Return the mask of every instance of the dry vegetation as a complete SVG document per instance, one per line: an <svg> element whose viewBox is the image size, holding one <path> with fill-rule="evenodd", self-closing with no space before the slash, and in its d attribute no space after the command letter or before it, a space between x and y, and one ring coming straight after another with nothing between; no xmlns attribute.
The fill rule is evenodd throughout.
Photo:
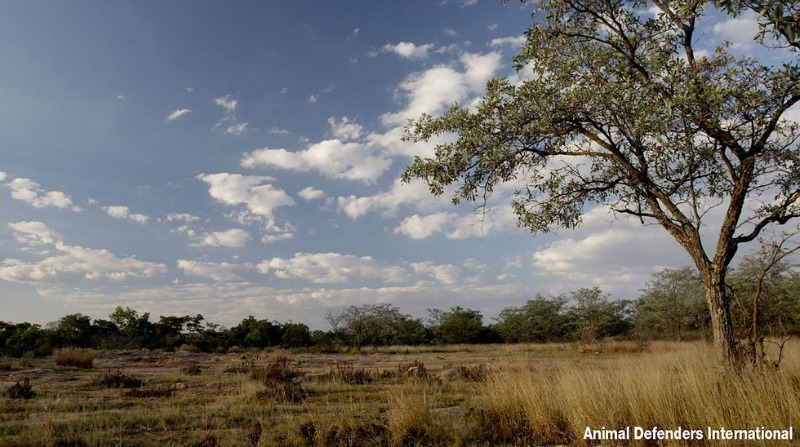
<svg viewBox="0 0 800 447"><path fill-rule="evenodd" d="M589 346L561 344L381 348L351 355L325 355L300 352L283 352L216 355L188 353L92 352L94 369L56 365L57 356L27 361L0 359L11 367L0 370L0 446L162 445L179 446L336 446L599 445L581 438L586 427L624 428L628 426L703 429L709 426L747 429L756 427L781 428L800 425L800 342L788 345L787 358L779 369L733 375L716 370L710 348L702 343L653 343L643 351L628 342ZM739 441L691 443L674 441L659 443L636 442L603 445L754 445ZM755 445L794 445L772 442Z"/></svg>

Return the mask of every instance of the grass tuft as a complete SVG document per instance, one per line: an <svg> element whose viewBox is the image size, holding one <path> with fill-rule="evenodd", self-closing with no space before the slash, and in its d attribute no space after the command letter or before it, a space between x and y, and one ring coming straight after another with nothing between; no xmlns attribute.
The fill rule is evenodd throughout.
<svg viewBox="0 0 800 447"><path fill-rule="evenodd" d="M93 353L76 349L60 349L55 352L54 355L55 362L57 366L67 366L85 369L90 369L94 367L95 356Z"/></svg>

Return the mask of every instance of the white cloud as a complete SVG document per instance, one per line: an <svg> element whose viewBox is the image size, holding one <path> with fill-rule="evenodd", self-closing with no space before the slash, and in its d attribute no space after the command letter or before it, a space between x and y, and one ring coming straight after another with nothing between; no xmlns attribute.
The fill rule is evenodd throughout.
<svg viewBox="0 0 800 447"><path fill-rule="evenodd" d="M249 234L245 231L241 229L230 229L228 230L208 233L203 236L197 246L218 247L243 247L249 239Z"/></svg>
<svg viewBox="0 0 800 447"><path fill-rule="evenodd" d="M20 243L29 247L43 246L52 248L59 253L35 262L28 262L16 259L6 259L0 262L0 279L17 282L34 283L62 280L100 280L121 281L134 278L148 278L166 273L166 265L138 260L133 257L118 257L108 251L68 245L64 243L60 235L41 222L19 222L8 224L15 233L15 239Z"/></svg>
<svg viewBox="0 0 800 447"><path fill-rule="evenodd" d="M184 109L186 108L182 109L178 109L172 112L171 114L167 116L166 120L169 121L174 121L185 115L186 115L192 112L190 109Z"/></svg>
<svg viewBox="0 0 800 447"><path fill-rule="evenodd" d="M424 113L435 115L439 115L455 103L464 103L470 94L478 95L484 92L485 84L500 67L501 55L495 51L486 54L466 53L462 54L460 59L463 71L444 65L439 65L419 73L414 73L408 76L399 86L399 95L405 98L407 102L404 109L396 113L389 113L382 115L381 120L388 127L405 126L408 119L415 119Z"/></svg>
<svg viewBox="0 0 800 447"><path fill-rule="evenodd" d="M318 96L314 94L313 94L309 96L308 101L310 103L314 104L318 102Z"/></svg>
<svg viewBox="0 0 800 447"><path fill-rule="evenodd" d="M0 181L2 181L6 179L7 175L7 173L3 171L0 171Z"/></svg>
<svg viewBox="0 0 800 447"><path fill-rule="evenodd" d="M444 228L456 216L452 213L443 212L424 216L420 216L415 214L404 219L398 227L393 231L397 234L402 234L412 239L424 239L431 236L435 233L442 232Z"/></svg>
<svg viewBox="0 0 800 447"><path fill-rule="evenodd" d="M57 191L44 191L38 183L26 178L16 178L7 183L7 185L11 191L11 198L26 202L35 208L42 208L51 206L59 208L69 208L75 211L80 211L80 207L74 207L71 198L63 192Z"/></svg>
<svg viewBox="0 0 800 447"><path fill-rule="evenodd" d="M386 52L392 52L402 57L409 59L422 59L427 58L429 51L435 46L432 44L417 45L411 42L402 42L395 44L387 44L382 48Z"/></svg>
<svg viewBox="0 0 800 447"><path fill-rule="evenodd" d="M222 107L225 111L225 116L214 125L214 129L222 129L223 133L238 136L243 134L246 130L248 123L246 122L239 122L236 112L238 105L238 100L231 98L229 94L225 96L216 98L213 101L215 105Z"/></svg>
<svg viewBox="0 0 800 447"><path fill-rule="evenodd" d="M132 220L141 224L145 224L149 221L149 217L143 214L131 213L128 207L124 206L114 205L116 206L106 206L102 209L110 216L114 218L121 219L128 219Z"/></svg>
<svg viewBox="0 0 800 447"><path fill-rule="evenodd" d="M508 45L517 51L525 43L527 39L523 34L519 36L511 36L499 38L494 38L489 42L489 46L496 47Z"/></svg>
<svg viewBox="0 0 800 447"><path fill-rule="evenodd" d="M399 179L395 179L389 190L370 196L359 197L352 195L346 197L342 196L337 198L337 205L338 209L352 219L356 219L372 211L379 211L386 215L393 215L402 205L412 205L418 208L431 208L431 204L442 200L431 195L427 186L423 181L415 180L407 184L402 183Z"/></svg>
<svg viewBox="0 0 800 447"><path fill-rule="evenodd" d="M216 98L213 100L216 105L221 107L225 109L227 113L235 113L238 103L237 99L232 99L229 94L225 96Z"/></svg>
<svg viewBox="0 0 800 447"><path fill-rule="evenodd" d="M272 127L269 131L270 134L277 135L289 135L290 131L287 130L282 128L276 127Z"/></svg>
<svg viewBox="0 0 800 447"><path fill-rule="evenodd" d="M321 190L316 189L310 186L305 188L298 192L298 195L305 200L309 201L321 198L325 196L325 192Z"/></svg>
<svg viewBox="0 0 800 447"><path fill-rule="evenodd" d="M264 274L273 273L276 277L284 279L305 279L315 283L348 283L354 280L378 280L386 282L398 282L404 279L406 272L402 267L382 264L370 257L359 257L334 253L297 253L291 258L274 258L264 261L258 265L259 271Z"/></svg>
<svg viewBox="0 0 800 447"><path fill-rule="evenodd" d="M167 221L178 221L191 222L199 220L199 217L186 213L169 213L167 216Z"/></svg>
<svg viewBox="0 0 800 447"><path fill-rule="evenodd" d="M329 178L374 183L391 165L391 160L370 144L352 140L358 139L361 135L362 127L345 117L337 121L334 117L328 120L335 138L311 144L306 149L294 152L281 148L261 148L244 155L241 161L241 167L254 168L262 166L268 166L304 172L315 171Z"/></svg>
<svg viewBox="0 0 800 447"><path fill-rule="evenodd" d="M349 141L357 140L360 138L363 128L362 126L353 122L346 116L337 121L335 117L329 117L328 122L334 137L342 140Z"/></svg>
<svg viewBox="0 0 800 447"><path fill-rule="evenodd" d="M666 267L685 265L690 262L686 255L672 238L659 226L643 226L637 222L622 218L610 224L613 217L608 212L608 207L599 206L587 212L584 216L584 224L572 233L572 237L559 239L534 252L532 257L534 266L543 276L563 282L572 281L573 285L585 286L587 282L608 289L620 288L624 284L643 284L652 273Z"/></svg>
<svg viewBox="0 0 800 447"><path fill-rule="evenodd" d="M209 195L221 203L228 205L241 205L245 207L244 213L241 217L245 220L251 218L269 219L273 217L274 210L281 207L295 205L294 200L282 190L267 182L275 180L270 177L260 176L247 176L238 174L222 173L215 174L200 174L197 178L209 185Z"/></svg>
<svg viewBox="0 0 800 447"><path fill-rule="evenodd" d="M200 262L182 259L177 261L177 266L185 275L207 277L215 281L230 281L240 279L235 271L241 268L240 265L223 262L222 263L204 262Z"/></svg>
<svg viewBox="0 0 800 447"><path fill-rule="evenodd" d="M758 22L758 14L748 10L738 17L729 19L715 24L713 28L714 33L726 40L732 43L734 48L748 49L754 45L754 38L759 31Z"/></svg>
<svg viewBox="0 0 800 447"><path fill-rule="evenodd" d="M235 123L230 125L224 129L224 133L233 135L238 136L243 134L246 130L248 123Z"/></svg>
<svg viewBox="0 0 800 447"><path fill-rule="evenodd" d="M427 275L444 284L448 285L457 284L461 276L458 268L450 264L440 265L433 264L432 262L428 261L429 262L411 263L411 267L415 273Z"/></svg>

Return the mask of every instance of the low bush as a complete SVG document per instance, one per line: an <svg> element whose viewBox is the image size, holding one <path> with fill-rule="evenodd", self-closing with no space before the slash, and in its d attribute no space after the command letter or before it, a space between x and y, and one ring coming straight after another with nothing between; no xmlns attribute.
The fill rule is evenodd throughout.
<svg viewBox="0 0 800 447"><path fill-rule="evenodd" d="M22 382L17 381L15 385L13 385L7 390L6 394L9 398L16 399L30 399L34 397L35 393L32 388L29 378L25 377Z"/></svg>
<svg viewBox="0 0 800 447"><path fill-rule="evenodd" d="M319 380L323 382L334 382L352 385L362 385L370 383L375 379L375 374L362 368L356 368L351 365L336 365L336 368L319 377Z"/></svg>
<svg viewBox="0 0 800 447"><path fill-rule="evenodd" d="M98 378L97 382L102 385L108 388L138 388L142 386L142 380L135 377L122 374L119 370L112 372L111 370L107 370L102 376Z"/></svg>
<svg viewBox="0 0 800 447"><path fill-rule="evenodd" d="M282 355L278 355L269 360L265 366L261 366L253 367L251 371L251 377L265 385L266 389L258 392L257 397L261 399L271 399L281 403L295 403L304 400L307 395L306 391L302 386L299 379L302 374L301 370L292 367L290 358Z"/></svg>
<svg viewBox="0 0 800 447"><path fill-rule="evenodd" d="M57 366L68 366L86 369L91 369L94 365L95 355L90 352L74 349L60 349L55 352L54 356L55 362Z"/></svg>

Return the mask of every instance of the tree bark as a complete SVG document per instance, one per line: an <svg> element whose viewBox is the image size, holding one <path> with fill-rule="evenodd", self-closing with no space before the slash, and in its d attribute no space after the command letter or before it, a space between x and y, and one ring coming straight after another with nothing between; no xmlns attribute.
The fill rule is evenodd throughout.
<svg viewBox="0 0 800 447"><path fill-rule="evenodd" d="M725 279L723 275L706 274L708 275L702 275L706 288L706 293L711 319L711 325L714 350L719 364L730 369L735 368L738 364L736 344L730 310L729 299L725 287Z"/></svg>

